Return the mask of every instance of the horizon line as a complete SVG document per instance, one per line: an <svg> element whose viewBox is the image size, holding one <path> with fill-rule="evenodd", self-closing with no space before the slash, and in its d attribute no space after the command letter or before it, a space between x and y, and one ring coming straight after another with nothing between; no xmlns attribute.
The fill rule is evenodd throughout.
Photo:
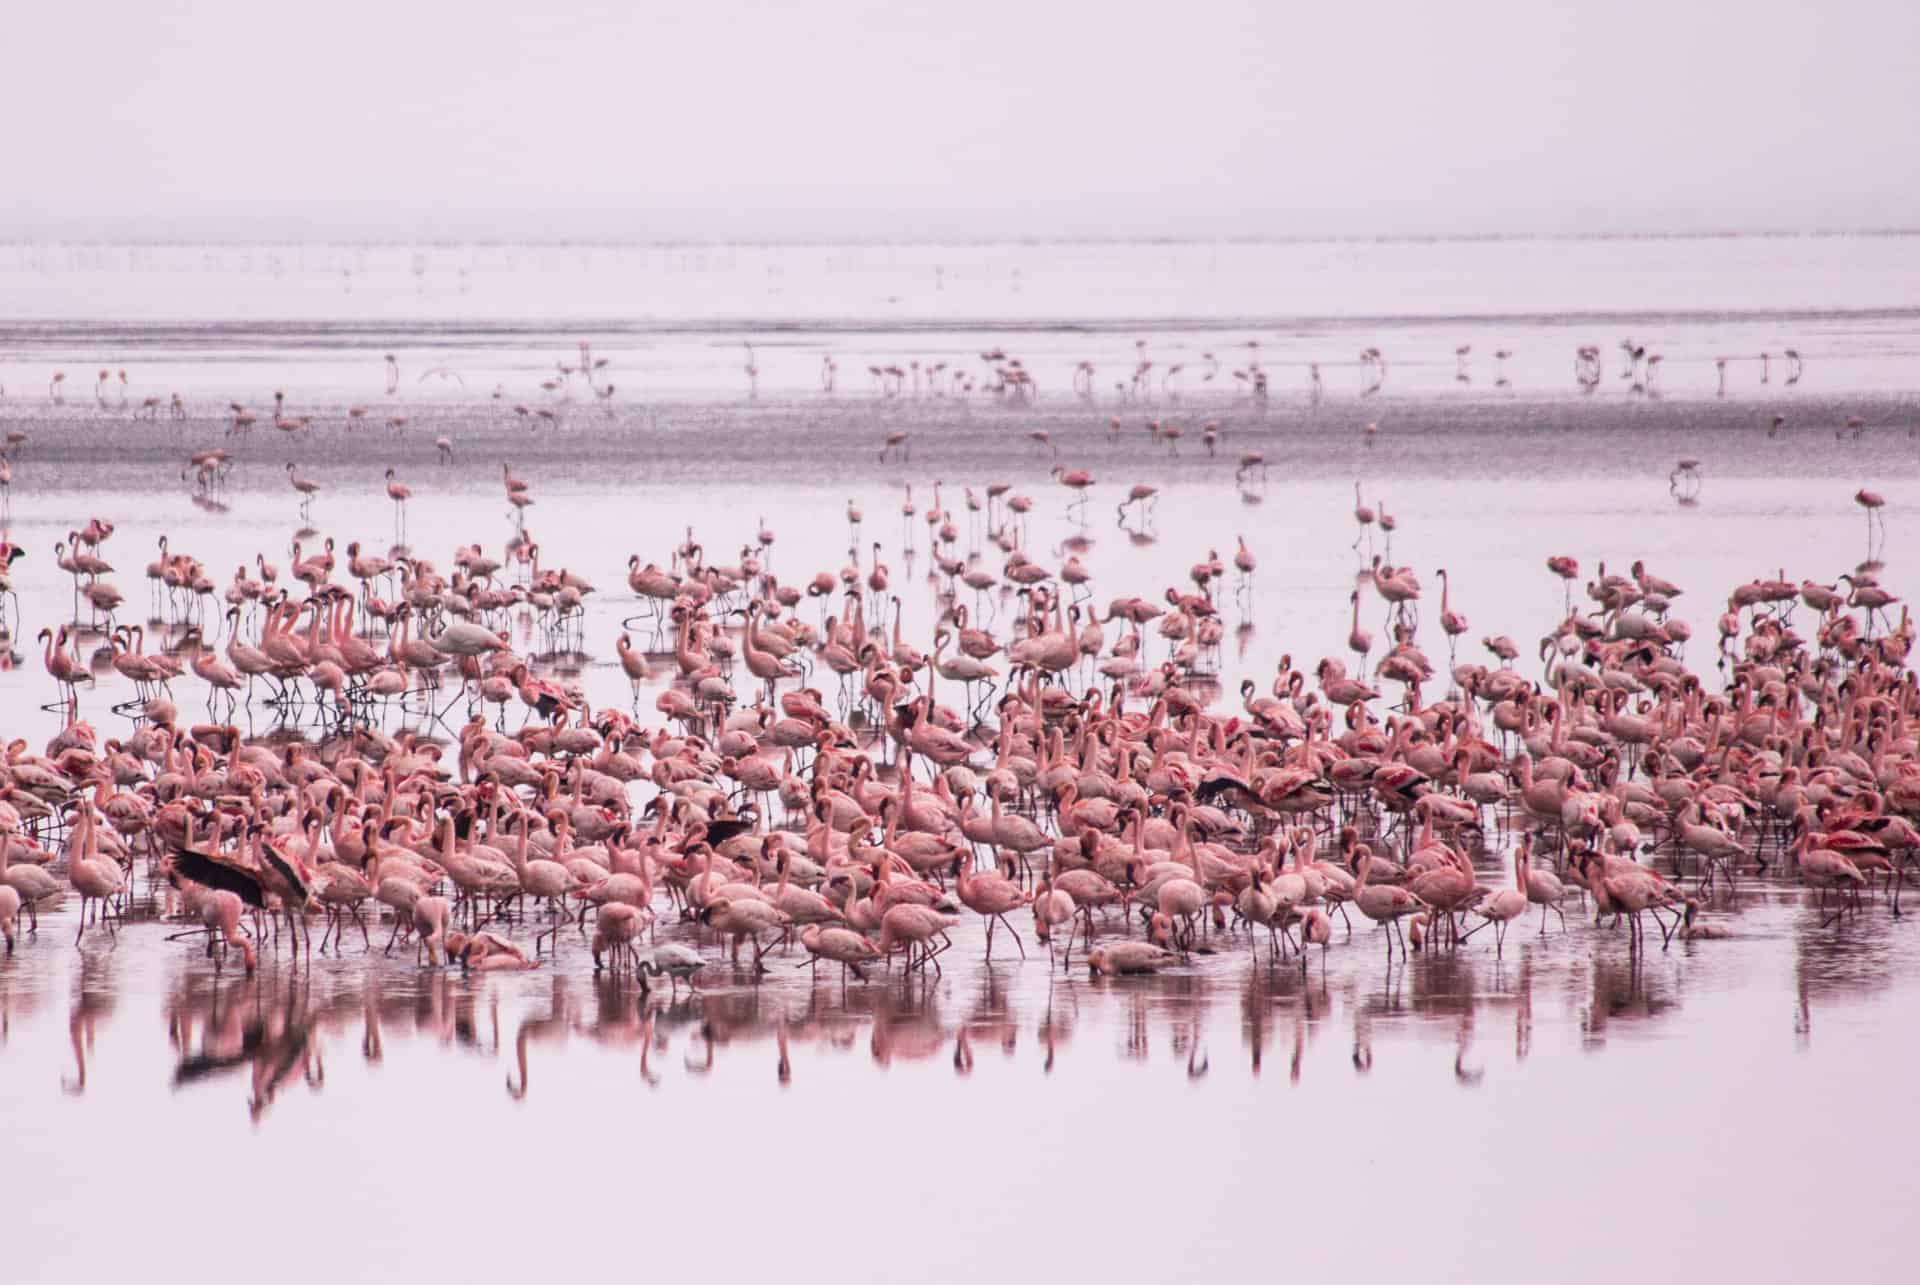
<svg viewBox="0 0 1920 1285"><path fill-rule="evenodd" d="M1593 309L1565 312L1139 315L1092 319L1065 317L785 317L742 315L708 317L629 314L616 316L550 314L453 318L420 315L386 318L324 316L199 319L181 316L122 319L105 315L41 317L0 316L0 339L14 342L97 332L137 332L149 337L172 331L191 332L198 342L227 335L247 339L269 334L291 339L309 335L372 341L403 331L446 337L500 337L583 330L619 335L853 335L870 333L935 334L1110 334L1146 329L1172 332L1289 330L1301 327L1348 329L1414 324L1573 326L1634 323L1685 324L1850 320L1908 320L1920 318L1920 304L1853 308L1827 306L1754 309Z"/></svg>
<svg viewBox="0 0 1920 1285"><path fill-rule="evenodd" d="M1824 227L1671 231L1472 233L1163 235L1050 235L958 237L941 236L896 238L871 236L740 237L736 236L645 238L602 237L404 236L207 236L201 237L0 235L0 248L26 248L56 245L103 247L177 248L204 246L278 245L380 247L422 246L637 249L670 249L692 247L801 248L840 247L944 247L977 248L1000 246L1151 246L1369 244L1434 244L1756 240L1783 239L1910 238L1920 236L1920 226L1853 228Z"/></svg>

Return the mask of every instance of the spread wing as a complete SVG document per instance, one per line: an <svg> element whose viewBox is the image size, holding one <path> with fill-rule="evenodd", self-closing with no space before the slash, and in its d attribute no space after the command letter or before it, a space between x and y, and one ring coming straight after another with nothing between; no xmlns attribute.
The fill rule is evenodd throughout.
<svg viewBox="0 0 1920 1285"><path fill-rule="evenodd" d="M261 851L263 857L295 893L294 902L303 905L309 898L309 889L307 883L291 865L269 844L262 844Z"/></svg>
<svg viewBox="0 0 1920 1285"><path fill-rule="evenodd" d="M175 852L174 867L183 876L213 889L232 892L248 904L257 908L264 907L265 902L258 880L246 872L194 850L181 848Z"/></svg>
<svg viewBox="0 0 1920 1285"><path fill-rule="evenodd" d="M1251 786L1245 781L1235 776L1222 772L1215 772L1202 781L1195 792L1197 799L1203 803L1210 802L1220 795L1232 790L1238 790L1249 794L1253 793Z"/></svg>
<svg viewBox="0 0 1920 1285"><path fill-rule="evenodd" d="M716 847L734 837L752 831L755 823L749 819L721 819L708 822L706 826L705 840Z"/></svg>

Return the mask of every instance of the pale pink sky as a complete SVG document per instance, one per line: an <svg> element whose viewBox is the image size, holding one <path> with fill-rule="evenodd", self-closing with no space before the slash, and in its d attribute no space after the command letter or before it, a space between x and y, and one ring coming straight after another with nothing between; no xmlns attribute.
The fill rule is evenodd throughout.
<svg viewBox="0 0 1920 1285"><path fill-rule="evenodd" d="M260 0L79 0L18 6L8 17L0 118L7 121L0 235L274 235L703 237L1282 236L1884 227L1920 225L1920 155L1905 134L1920 114L1912 61L1920 39L1915 5L1844 0L1809 7L1751 0L1453 0L1305 6L1224 0L1118 4L824 0L788 5L709 0L662 5L573 0L524 5L354 0L299 6Z"/></svg>

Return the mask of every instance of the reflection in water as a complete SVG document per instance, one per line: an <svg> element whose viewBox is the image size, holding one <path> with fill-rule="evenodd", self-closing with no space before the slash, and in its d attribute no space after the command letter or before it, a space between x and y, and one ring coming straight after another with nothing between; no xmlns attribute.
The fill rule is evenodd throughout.
<svg viewBox="0 0 1920 1285"><path fill-rule="evenodd" d="M1534 972L1532 959L1523 957L1520 967L1520 975L1516 992L1515 1015L1515 1064L1525 1064L1530 1050L1533 1026L1532 999Z"/></svg>
<svg viewBox="0 0 1920 1285"><path fill-rule="evenodd" d="M511 1073L505 1078L508 1095L516 1100L524 1100L530 1088L529 1061L529 1044L534 1043L557 1046L563 1044L571 1029L572 1017L566 977L556 974L551 979L551 989L547 1012L544 1016L523 1018L518 1024L513 1041L518 1080ZM605 1025L605 1005L601 1005L601 1019L594 1024L596 1032Z"/></svg>
<svg viewBox="0 0 1920 1285"><path fill-rule="evenodd" d="M1898 935L1899 920L1874 918L1869 921L1835 921L1811 907L1796 917L1792 934L1795 1000L1792 1027L1797 1048L1806 1049L1812 1046L1814 1000L1876 995L1896 985L1904 943Z"/></svg>
<svg viewBox="0 0 1920 1285"><path fill-rule="evenodd" d="M317 1092L324 1084L324 1064L307 1009L308 984L290 980L284 988L261 988L249 982L213 987L202 1009L190 1002L172 1016L169 1027L182 1054L172 1076L176 1091L245 1068L249 1073L248 1112L256 1122L273 1103L281 1088L299 1078ZM197 1044L192 1033L196 1024L200 1032Z"/></svg>
<svg viewBox="0 0 1920 1285"><path fill-rule="evenodd" d="M1456 1037L1456 1048L1453 1068L1456 1081L1466 1087L1478 1086L1484 1076L1484 1069L1467 1066L1467 1059L1473 1036L1473 1010L1466 1009L1461 1011Z"/></svg>
<svg viewBox="0 0 1920 1285"><path fill-rule="evenodd" d="M1587 999L1581 1015L1582 1046L1593 1052L1605 1048L1611 1028L1617 1024L1650 1023L1671 1015L1678 1010L1674 979L1667 970L1647 965L1641 955L1621 957L1597 956L1592 961Z"/></svg>
<svg viewBox="0 0 1920 1285"><path fill-rule="evenodd" d="M1665 1082L1721 1086L1731 1028L1760 1047L1782 1044L1780 1009L1793 1009L1793 1036L1807 1057L1772 1060L1765 1073L1805 1072L1827 1048L1814 1049L1815 1009L1820 1010L1823 1045L1846 1047L1847 1010L1862 995L1874 1014L1912 1000L1900 985L1910 950L1894 924L1877 913L1824 922L1798 891L1774 900L1764 879L1760 892L1715 898L1671 953L1630 952L1620 932L1581 916L1548 936L1508 942L1504 960L1482 940L1381 963L1362 919L1358 940L1304 969L1248 960L1250 938L1201 925L1193 959L1153 977L1057 975L1039 960L982 967L980 941L972 924L958 930L942 976L901 977L882 968L854 985L820 985L785 965L759 980L750 971L708 962L699 979L701 990L682 999L676 985L651 994L618 976L588 978L579 948L541 959L541 972L464 976L450 969L417 969L401 958L385 960L348 934L348 955L310 957L299 973L270 947L262 973L249 979L199 957L199 942L169 948L156 944L164 928L89 936L82 951L34 949L0 964L0 1037L7 1071L23 1068L0 1101L0 1137L32 1141L32 1123L61 1092L82 1100L83 1130L119 1137L131 1118L143 1138L193 1137L193 1126L244 1128L238 1106L257 1124L274 1117L253 1143L254 1154L269 1155L277 1146L302 1149L334 1123L371 1120L436 1155L433 1129L482 1125L482 1138L537 1138L542 1160L581 1135L554 1123L591 1108L594 1153L632 1154L612 1135L624 1094L658 1090L700 1106L724 1105L728 1123L768 1156L795 1155L790 1139L823 1116L850 1115L870 1138L873 1121L898 1119L887 1099L912 1103L912 1127L932 1132L967 1110L998 1121L1028 1118L1029 1099L1038 1092L1060 1113L1089 1108L1094 1128L1082 1130L1073 1160L1092 1153L1089 1135L1131 1134L1101 1126L1134 1118L1181 1119L1181 1130L1154 1130L1176 1164L1223 1170L1241 1130L1221 1123L1220 1115L1268 1126L1281 1114L1257 1099L1279 1091L1265 1063L1284 1052L1291 1106L1284 1140L1245 1131L1255 1146L1292 1142L1330 1167L1375 1143L1400 1149L1417 1136L1421 1151L1450 1161L1467 1151L1441 1130L1486 1114L1502 1078L1522 1076L1555 1090L1590 1072L1581 1053L1608 1052L1607 1078L1627 1082L1656 1065ZM1182 585L1203 552L1233 550L1238 527L1260 526L1273 539L1255 541L1273 552L1233 593L1234 608L1212 626L1178 622L1213 653L1171 694L1157 688L1179 635L1159 625L1128 634L1133 650L1112 660L1139 660L1145 693L1219 708L1224 692L1290 694L1267 668L1282 645L1305 657L1340 654L1341 634L1360 627L1346 609L1352 579L1317 555L1315 533L1336 528L1343 547L1346 484L1361 477L1378 502L1385 559L1395 557L1386 504L1375 488L1386 484L1398 517L1401 553L1429 566L1472 567L1463 601L1473 608L1480 628L1464 633L1468 655L1479 632L1566 618L1569 656L1586 616L1567 618L1581 585L1572 581L1530 600L1527 584L1539 584L1538 554L1618 550L1624 529L1636 550L1689 585L1738 585L1750 574L1754 547L1793 548L1808 570L1839 565L1826 532L1840 525L1820 501L1809 502L1801 478L1862 473L1897 495L1912 463L1882 444L1849 444L1846 456L1788 439L1768 448L1763 464L1735 457L1754 450L1749 435L1735 435L1748 410L1656 403L1650 374L1630 423L1594 391L1584 407L1553 406L1552 415L1567 432L1537 433L1544 403L1489 406L1459 399L1394 405L1404 381L1423 378L1419 359L1391 342L1399 375L1381 402L1362 414L1339 392L1302 422L1298 405L1261 398L1257 412L1235 400L1222 416L1227 451L1241 453L1233 501L1225 489L1224 465L1171 454L1172 433L1155 435L1154 458L1119 443L1089 443L1081 408L1024 406L1023 427L1064 450L1072 466L1093 464L1086 455L1106 451L1096 466L1103 487L1097 499L1146 476L1159 485L1158 501L1121 507L1110 532L1101 512L1094 527L1017 494L1021 548L1047 551L1065 583L1078 583L1081 568L1142 586ZM839 467L856 456L865 463L877 427L864 409L761 401L750 415L715 406L688 407L668 448L656 420L645 433L610 404L590 478L582 466L579 433L534 433L469 422L485 417L448 401L419 407L428 432L458 433L462 458L483 459L490 475L498 446L537 472L544 505L536 511L550 567L570 566L602 580L603 589L565 629L537 623L533 610L510 609L505 620L537 681L578 679L594 711L616 714L631 698L642 712L648 700L669 694L667 677L679 659L658 622L639 643L657 670L652 680L629 681L604 652L613 618L625 625L634 603L607 580L615 566L602 526L584 518L618 504L631 512L621 538L631 547L666 554L681 534L662 530L721 493L684 480L724 475L731 513L702 517L700 534L731 562L731 549L754 538L741 516L768 502L761 524L782 528L781 573L798 585L810 570L840 566L839 506L860 494L870 513L874 487L898 484L891 460L884 475ZM178 494L154 495L148 474L184 444L143 426L65 415L30 425L54 450L33 454L32 489L39 500L66 489L110 502L127 531L118 548L145 548L160 534L191 548L211 566L257 565L262 531L284 533L294 526L292 500L277 473L284 462L275 447L233 447L242 452L232 491L195 496L196 512ZM384 531L389 517L373 479L384 462L423 485L412 510L416 531L456 523L476 553L490 537L484 526L470 531L477 466L444 468L430 485L400 433L349 437L328 431L284 439L325 488L311 525L303 519L292 537L314 548L337 537L350 560L354 538ZM1006 477L1010 487L1038 484L1052 458L1030 462L1006 459L1002 415L922 406L889 408L938 462L919 476ZM942 579L931 528L925 550L912 554L914 525L905 530L907 547L895 562L895 640L930 642ZM983 622L1009 629L1018 601L970 524L967 546L982 556L960 597ZM110 703L127 695L107 638L91 630L72 639L101 683L86 698L86 715L116 734L152 736L108 723ZM1730 737L1702 732L1703 746L1743 742L1725 761L1731 774L1750 751L1787 753L1765 734L1748 737L1750 697L1775 710L1774 683L1747 680ZM57 622L75 612L67 579L37 570L21 618ZM1178 709L1142 746L1141 775L1163 797L1197 784L1167 766L1161 733L1180 729ZM712 1150L673 1136L680 1112L649 1112L643 1140L696 1172ZM40 668L8 678L19 711L12 733L37 746L52 719L38 719L29 709L44 693ZM1664 492L1655 473L1683 452L1706 451L1713 492L1704 510L1692 508L1699 477L1670 477ZM1548 757L1559 757L1561 734L1582 735L1586 715L1563 727L1582 702L1555 701L1528 679L1519 686L1552 712ZM403 729L411 726L450 741L455 728L411 721L381 727L402 734L381 750L389 769L395 759L418 762L433 752ZM1624 1089L1646 1137L1675 1136L1661 1096ZM43 551L65 534L62 511L73 506L42 504L21 543ZM1415 1220L1439 1207L1446 1193L1403 1204L1395 1218L1407 1221L1395 1240L1426 1247L1435 1237ZM1711 639L1715 605L1696 594L1681 602L1673 622L1690 623L1695 639ZM793 809L784 778L808 769L783 762L773 790L739 780L771 813ZM1563 1138L1544 1154L1575 1158L1560 1173L1570 1187L1588 1175L1587 1151ZM1453 715L1438 699L1425 712L1433 716L1418 736L1424 743L1470 729L1453 728ZM1269 506L1263 446L1288 452L1282 486ZM1620 629L1623 609L1594 594L1606 611L1591 618L1592 642ZM255 704L232 714L254 733L289 716ZM889 1219L877 1208L852 1233L878 1250ZM175 628L152 628L140 644L178 654L182 634ZM467 780L466 755L448 744L440 762L420 765L429 777L458 767ZM1114 625L1114 608L1093 612L1076 587L1074 622ZM1411 728L1397 713L1376 729L1347 725L1358 742ZM1689 781L1687 737L1673 737L1676 784ZM1386 362L1371 348L1367 392L1382 392ZM1375 531L1352 549L1358 576L1367 577ZM504 555L529 549L522 512ZM1383 670L1358 645L1357 675L1364 680ZM1037 346L1111 342L1108 339L1031 337ZM1449 756L1433 742L1417 750L1444 772ZM1246 742L1250 765L1273 744L1267 735ZM1131 932L1124 911L1102 925L1108 936ZM854 1101L853 1111L820 1110L829 1093ZM1478 875L1500 869L1499 842L1491 844ZM1772 620L1750 640L1769 647L1779 644ZM1099 736L1088 736L1084 768L1103 756ZM847 1189L825 1173L809 1174L819 1191ZM553 801L554 788L525 781L543 807ZM1138 1158L1157 1171L1179 1172L1157 1153ZM351 344L332 356L344 366L365 356ZM1702 1027L1712 1038L1649 1038ZM855 792L872 783L859 777L826 785ZM736 791L730 782L712 781L711 802ZM1314 1125L1337 1119L1341 1133L1311 1136ZM1721 538L1702 539L1701 515L1710 515ZM528 1225L552 1225L531 1215L537 1192L524 1194ZM444 555L446 541L421 542L424 557ZM1591 712L1618 720L1626 710L1598 703ZM721 1189L711 1172L690 1175L708 1191ZM578 826L609 822L582 806ZM1859 742L1869 755L1881 734L1870 728ZM334 748L312 745L311 758L331 762ZM972 1176L957 1160L945 1171L965 1183ZM1336 1193L1352 1190L1345 1174L1325 1184ZM1407 709L1422 705L1417 684L1408 684ZM713 642L732 641L732 624L719 624ZM1841 408L1800 402L1811 417ZM1611 775L1617 763L1586 763L1588 771ZM1746 662L1758 674L1769 656L1754 652ZM1169 1112L1156 1093L1185 1095ZM133 922L153 917L152 907L131 907ZM1377 636L1383 644L1403 637L1383 625ZM1744 539L1760 524L1768 526L1767 540ZM1378 1110L1339 1110L1369 1098ZM1846 562L1858 555L1850 521ZM835 497L823 508L812 481ZM731 727L735 738L756 736L751 726ZM464 814L460 840L477 840ZM1508 1056L1505 1034L1510 1009L1514 1042ZM1835 1061L1817 1066L1823 1077L1842 1069ZM1245 1068L1232 1055L1237 1027ZM534 721L527 734L559 735ZM926 1140L958 1152L950 1136ZM1210 461L1214 426L1202 430ZM434 708L456 707L453 689ZM569 1226L592 1221L568 1209ZM1234 646L1222 649L1224 629L1233 629ZM41 947L58 936L58 914ZM1088 690L1077 671L1070 692ZM1652 829L1657 813L1634 819ZM83 437L98 449L72 450ZM281 542L278 534L266 540L268 554ZM331 341L314 344L322 361ZM353 1187L376 1176L353 1174Z"/></svg>
<svg viewBox="0 0 1920 1285"><path fill-rule="evenodd" d="M862 987L812 980L805 970L718 977L694 992L642 988L629 976L551 968L527 974L469 974L370 955L298 972L270 963L252 978L136 933L74 951L21 954L0 962L0 1058L59 1046L58 1089L73 1098L96 1094L101 1063L139 1062L147 1029L165 1032L165 1072L176 1094L193 1097L236 1083L250 1119L259 1121L298 1084L319 1095L341 1054L373 1071L391 1061L398 1040L410 1056L506 1058L501 1084L515 1103L550 1092L556 1066L578 1067L606 1054L630 1058L644 1087L721 1078L733 1065L771 1064L775 1084L819 1082L807 1068L830 1060L836 1074L907 1071L937 1063L970 1082L992 1067L1034 1065L1049 1075L1075 1050L1083 1027L1097 1034L1086 1055L1153 1067L1172 1064L1197 1083L1213 1077L1212 1043L1234 1024L1248 1079L1259 1079L1276 1048L1286 1058L1288 1083L1306 1086L1327 1068L1313 1053L1329 1021L1351 1033L1335 1057L1360 1078L1443 1042L1449 1081L1470 1089L1505 1068L1532 1068L1549 1030L1550 1067L1569 1051L1603 1052L1628 1037L1677 1023L1699 989L1712 1002L1771 984L1762 960L1785 947L1794 1045L1811 1049L1816 1010L1896 992L1912 949L1895 920L1864 915L1833 924L1790 889L1760 884L1735 914L1716 918L1721 937L1680 941L1670 953L1631 951L1624 932L1592 927L1510 943L1503 959L1489 950L1430 951L1384 965L1370 950L1337 953L1307 969L1249 964L1238 940L1216 932L1189 969L1128 978L1055 973L1041 962L980 964L978 934L966 935L944 980L880 970ZM1511 1057L1485 1034L1511 1017ZM68 1000L55 1021L46 1000L63 992ZM159 1019L124 1021L126 1008Z"/></svg>
<svg viewBox="0 0 1920 1285"><path fill-rule="evenodd" d="M22 971L11 966L11 960L0 961L0 1049L4 1047L11 1034L13 1023L17 1020L32 1018L40 1008L41 988L32 980L22 981Z"/></svg>
<svg viewBox="0 0 1920 1285"><path fill-rule="evenodd" d="M74 994L69 1014L68 1031L75 1067L75 1076L61 1081L64 1091L76 1096L86 1092L89 1055L93 1049L99 1024L112 1015L116 1006L112 978L112 956L104 952L83 956L79 971L74 980Z"/></svg>

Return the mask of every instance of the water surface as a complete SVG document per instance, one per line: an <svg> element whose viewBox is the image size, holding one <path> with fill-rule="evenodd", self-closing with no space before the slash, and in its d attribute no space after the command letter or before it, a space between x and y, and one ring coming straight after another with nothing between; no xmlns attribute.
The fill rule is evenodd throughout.
<svg viewBox="0 0 1920 1285"><path fill-rule="evenodd" d="M925 524L899 514L907 483L922 513L939 483L968 550L982 545L964 497L1002 479L1036 499L1026 547L1051 567L1073 551L1095 571L1096 601L1185 584L1192 563L1245 537L1261 564L1216 665L1220 692L1344 649L1348 594L1370 551L1351 521L1354 481L1398 518L1392 555L1425 577L1431 618L1442 565L1478 637L1508 632L1527 650L1565 610L1548 553L1620 570L1637 558L1683 587L1693 666L1712 671L1714 622L1732 585L1777 570L1831 581L1865 554L1857 486L1888 493L1885 583L1906 595L1920 324L1896 295L1912 239L1405 246L665 250L5 247L0 427L21 432L4 535L29 551L15 566L14 668L0 677L7 733L41 745L59 724L31 636L74 612L52 545L100 515L130 622L149 615L142 569L163 535L225 579L260 551L284 566L293 541L395 543L386 467L412 485L407 542L444 565L459 542L500 553L515 528L498 479L503 460L531 482L541 558L596 583L577 644L516 619L515 644L600 703L651 709L658 686L632 693L612 650L622 623L663 649L623 581L629 554L663 562L690 527L718 562L773 530L772 570L794 585L882 544L909 637L926 642L936 609ZM1920 1118L1892 1077L1920 1009L1913 927L1881 904L1833 925L1792 884L1753 879L1710 914L1729 935L1631 955L1623 935L1570 910L1568 928L1388 963L1370 926L1308 965L1272 967L1233 935L1159 978L1101 980L984 950L968 921L937 978L814 979L777 954L765 979L716 961L678 1002L596 978L577 939L536 973L472 978L359 949L294 970L271 950L255 979L223 972L147 914L75 946L71 903L0 965L0 1135L22 1279L146 1269L216 1217L223 1251L292 1280L468 1269L519 1276L630 1253L650 1272L843 1276L851 1269L945 1279L1039 1269L1175 1280L1239 1270L1422 1275L1802 1279L1815 1264L1877 1280L1893 1275L1902 1158L1920 1144ZM868 363L967 363L995 344L1024 356L1041 387L1037 401L871 391ZM1074 362L1130 370L1136 342L1187 372L1138 396L1072 396ZM538 389L586 340L622 390L610 400ZM1245 367L1250 339L1275 379L1265 402L1194 378L1203 351ZM125 682L107 667L80 705L105 737L127 732ZM1668 353L1660 385L1635 391L1616 348L1627 337ZM193 449L232 450L226 483L205 494L179 475ZM1606 345L1607 378L1585 395L1571 381L1573 347ZM1048 474L1056 462L1097 475L1082 518ZM1796 346L1804 376L1761 383L1752 354ZM324 487L305 520L285 479L288 461ZM1376 344L1392 371L1369 396L1354 357ZM187 416L136 419L140 399L178 391ZM315 429L283 434L270 423L275 388ZM1162 488L1152 513L1114 513L1133 481ZM1177 455L1148 433L1150 418L1185 425ZM251 434L229 435L229 400L261 414ZM1002 629L1017 604L993 594L974 605ZM1669 479L1680 458L1700 462L1685 504ZM905 429L912 458L877 460L886 433ZM284 731L260 704L238 716L254 734ZM512 405L554 409L556 427L529 427ZM197 684L180 687L183 718L205 717ZM824 353L842 366L832 395L817 384ZM1269 467L1235 479L1235 460L1257 449ZM1721 397L1713 357L1739 358ZM1303 363L1326 362L1316 402ZM1499 387L1490 350L1514 348Z"/></svg>

